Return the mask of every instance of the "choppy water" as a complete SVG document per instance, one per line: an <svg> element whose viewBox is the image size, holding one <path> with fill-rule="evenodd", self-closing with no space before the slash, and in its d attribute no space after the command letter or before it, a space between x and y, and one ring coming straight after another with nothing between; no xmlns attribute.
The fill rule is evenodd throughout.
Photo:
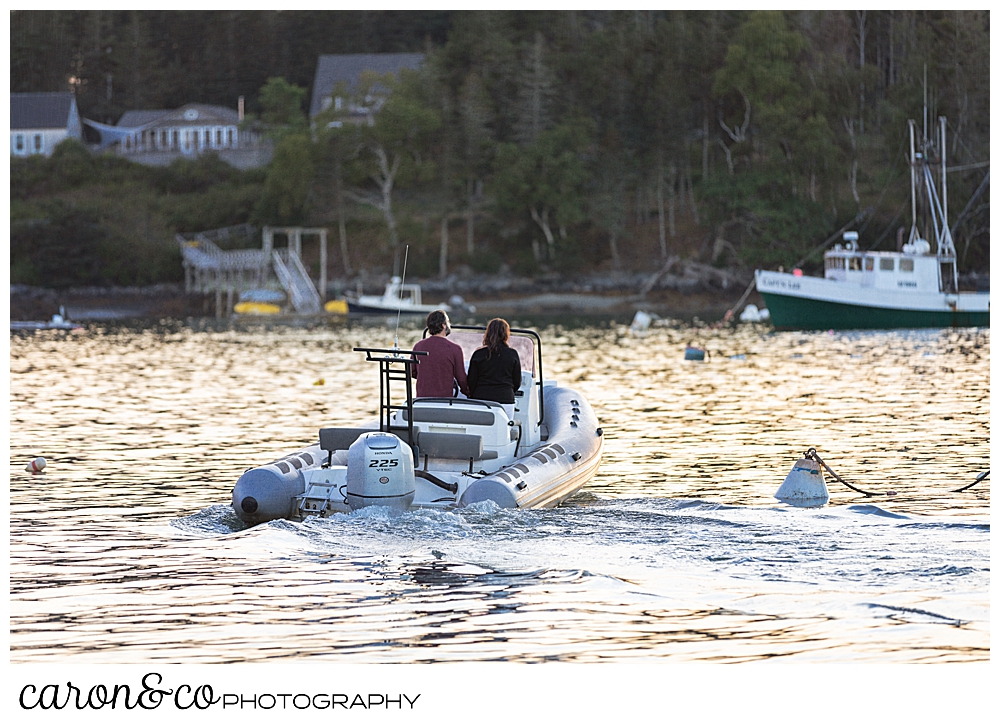
<svg viewBox="0 0 1000 724"><path fill-rule="evenodd" d="M509 511L483 504L455 512L419 511L395 517L378 508L303 523L277 522L245 529L227 506L232 485L243 470L310 443L320 426L352 423L376 414L377 368L350 348L391 345L393 331L382 324L203 327L168 321L158 325L90 326L84 331L10 334L11 662L112 663L287 661L375 662L570 661L976 661L989 659L989 480L961 494L950 492L989 467L989 330L840 333L771 333L747 326L735 331L659 327L638 338L617 322L566 327L542 323L546 376L578 389L590 399L606 431L606 454L598 478L559 510ZM802 451L814 446L842 477L862 488L896 496L865 498L831 481L831 504L818 510L781 505L771 496ZM706 364L682 361L689 340L710 349ZM44 475L30 476L22 468L36 454L49 459ZM400 331L401 346L418 339L418 329Z"/></svg>

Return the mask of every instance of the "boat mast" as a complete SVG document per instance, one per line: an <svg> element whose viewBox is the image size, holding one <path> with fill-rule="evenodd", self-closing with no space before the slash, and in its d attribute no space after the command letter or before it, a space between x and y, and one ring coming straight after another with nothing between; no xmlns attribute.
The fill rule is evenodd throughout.
<svg viewBox="0 0 1000 724"><path fill-rule="evenodd" d="M946 119L943 115L939 117L940 127L941 161L941 170L940 174L942 190L942 225L945 232L949 237L949 242L951 241L948 220L947 186L946 165Z"/></svg>
<svg viewBox="0 0 1000 724"><path fill-rule="evenodd" d="M916 164L915 141L915 123L911 118L908 122L910 137L910 157L911 179L911 231L909 236L908 243L912 244L918 238L917 227L916 186Z"/></svg>
<svg viewBox="0 0 1000 724"><path fill-rule="evenodd" d="M940 227L936 230L940 280L940 290L957 294L958 288L957 256L948 222L947 200L946 157L946 120L945 116L940 116L940 140L942 196L940 210ZM928 180L930 178L928 169Z"/></svg>
<svg viewBox="0 0 1000 724"><path fill-rule="evenodd" d="M926 72L925 68L924 105L923 111L924 135L918 153L915 137L917 124L911 118L908 122L910 137L911 196L911 214L912 222L909 243L912 244L923 237L918 229L917 203L918 161L920 182L924 189L926 220L933 227L935 248L938 264L939 290L948 293L958 293L957 256L948 222L947 204L946 119L943 115L939 117L940 126L937 150L927 136ZM931 159L929 155L934 150L940 159L940 179L942 194L939 198L931 169Z"/></svg>
<svg viewBox="0 0 1000 724"><path fill-rule="evenodd" d="M925 62L923 69L923 148L926 157L926 152L928 137L927 118L928 120L927 103L927 66Z"/></svg>

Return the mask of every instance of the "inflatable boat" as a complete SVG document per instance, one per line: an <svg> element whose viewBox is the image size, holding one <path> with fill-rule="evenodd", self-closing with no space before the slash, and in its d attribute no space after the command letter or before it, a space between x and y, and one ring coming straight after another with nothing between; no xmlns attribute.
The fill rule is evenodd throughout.
<svg viewBox="0 0 1000 724"><path fill-rule="evenodd" d="M534 331L513 329L509 343L521 358L522 384L516 392L513 419L499 403L458 397L414 398L413 369L425 352L398 349L354 348L380 367L379 419L354 427L322 427L315 443L269 463L245 471L232 491L232 505L239 519L252 524L278 519L302 520L310 516L324 517L378 504L402 511L412 508L456 508L487 500L505 508L541 508L557 506L580 490L597 473L603 450L603 433L593 409L581 393L543 379L540 337ZM484 328L455 325L450 339L462 347L466 365L482 339Z"/></svg>

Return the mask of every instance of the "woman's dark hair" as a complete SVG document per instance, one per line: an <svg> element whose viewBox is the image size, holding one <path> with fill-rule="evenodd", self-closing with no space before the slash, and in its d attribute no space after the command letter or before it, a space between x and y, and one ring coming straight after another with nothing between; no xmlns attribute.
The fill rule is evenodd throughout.
<svg viewBox="0 0 1000 724"><path fill-rule="evenodd" d="M426 321L426 325L430 334L435 335L439 333L449 325L449 321L446 313L441 310L435 310L428 314Z"/></svg>
<svg viewBox="0 0 1000 724"><path fill-rule="evenodd" d="M495 318L490 320L483 338L483 344L488 350L488 356L491 357L493 353L499 354L503 346L505 346L510 337L510 328L507 322L501 318Z"/></svg>

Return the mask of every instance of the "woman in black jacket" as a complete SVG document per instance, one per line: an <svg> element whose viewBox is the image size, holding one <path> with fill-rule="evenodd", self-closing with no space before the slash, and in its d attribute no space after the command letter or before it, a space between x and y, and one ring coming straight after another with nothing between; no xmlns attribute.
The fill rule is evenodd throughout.
<svg viewBox="0 0 1000 724"><path fill-rule="evenodd" d="M510 337L510 328L507 322L500 318L495 318L488 323L483 339L484 346L476 350L471 357L467 376L470 398L494 401L503 404L510 419L513 419L515 395L521 384L521 365L518 353L507 344Z"/></svg>

